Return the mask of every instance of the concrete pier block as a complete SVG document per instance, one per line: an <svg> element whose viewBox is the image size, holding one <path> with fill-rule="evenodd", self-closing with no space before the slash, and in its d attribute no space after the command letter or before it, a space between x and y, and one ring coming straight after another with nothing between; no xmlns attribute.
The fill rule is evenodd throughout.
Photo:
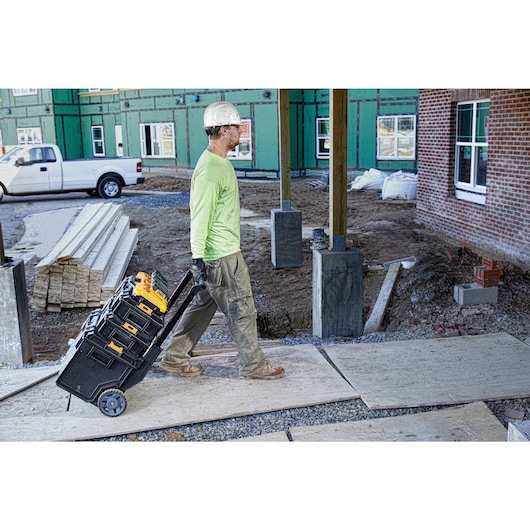
<svg viewBox="0 0 530 530"><path fill-rule="evenodd" d="M363 329L362 307L363 295L363 255L358 249L347 250L343 251L313 250L313 279L312 283L313 323L313 334L320 338L343 337L357 337L362 335Z"/></svg>
<svg viewBox="0 0 530 530"><path fill-rule="evenodd" d="M462 284L454 286L454 296L455 300L459 305L490 304L496 304L498 300L498 287L482 287L474 283L469 284Z"/></svg>
<svg viewBox="0 0 530 530"><path fill-rule="evenodd" d="M278 268L301 267L303 262L302 253L302 215L300 210L287 210L275 209L271 211L271 259L274 267Z"/></svg>
<svg viewBox="0 0 530 530"><path fill-rule="evenodd" d="M27 292L25 277L24 260L17 259L0 265L0 312L2 316L0 320L0 363L9 364L21 364L29 362L33 357L33 349Z"/></svg>

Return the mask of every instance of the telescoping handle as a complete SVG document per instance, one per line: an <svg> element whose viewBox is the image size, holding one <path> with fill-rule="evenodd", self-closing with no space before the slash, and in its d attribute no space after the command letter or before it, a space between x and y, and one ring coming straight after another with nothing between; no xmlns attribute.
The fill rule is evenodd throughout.
<svg viewBox="0 0 530 530"><path fill-rule="evenodd" d="M188 270L186 274L170 297L168 301L168 306L169 308L173 306L192 278L193 276L191 270Z"/></svg>
<svg viewBox="0 0 530 530"><path fill-rule="evenodd" d="M200 282L192 286L186 297L172 316L169 321L156 339L154 344L159 347L161 347L163 343L178 321L181 317L187 307L198 292L206 287L204 281L200 281ZM177 287L170 298L170 307L174 304L190 280L193 276L190 270L184 278Z"/></svg>

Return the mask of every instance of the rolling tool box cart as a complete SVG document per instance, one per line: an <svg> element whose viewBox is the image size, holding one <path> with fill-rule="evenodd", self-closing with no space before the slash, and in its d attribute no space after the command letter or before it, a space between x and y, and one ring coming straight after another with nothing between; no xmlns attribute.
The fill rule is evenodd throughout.
<svg viewBox="0 0 530 530"><path fill-rule="evenodd" d="M67 355L66 364L59 375L56 385L81 399L98 407L102 413L108 416L118 416L126 410L127 402L124 392L142 380L161 351L161 346L193 298L204 285L196 284L190 288L186 297L164 326L165 315L173 306L192 278L192 274L189 270L173 293L168 298L167 281L160 272L155 271L150 275L142 272L124 279L114 294L101 309L93 310L83 324L79 334Z"/></svg>

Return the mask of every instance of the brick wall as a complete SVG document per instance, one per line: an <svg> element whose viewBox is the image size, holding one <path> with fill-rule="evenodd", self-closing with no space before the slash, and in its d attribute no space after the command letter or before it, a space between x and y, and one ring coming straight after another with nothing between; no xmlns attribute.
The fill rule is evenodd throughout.
<svg viewBox="0 0 530 530"><path fill-rule="evenodd" d="M419 102L418 133L418 187L417 218L420 223L435 229L473 248L479 253L491 255L530 268L530 90L512 89L497 90L475 89L448 90L444 89L420 89ZM489 141L486 203L482 205L456 199L454 182L456 109L456 102L490 97Z"/></svg>

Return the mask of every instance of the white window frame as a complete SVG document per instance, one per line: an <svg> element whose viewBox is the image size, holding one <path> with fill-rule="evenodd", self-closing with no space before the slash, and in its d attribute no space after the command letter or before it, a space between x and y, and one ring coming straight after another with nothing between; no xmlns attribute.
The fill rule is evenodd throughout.
<svg viewBox="0 0 530 530"><path fill-rule="evenodd" d="M142 158L176 158L175 141L175 132L174 123L170 122L149 122L147 123L140 123L141 153Z"/></svg>
<svg viewBox="0 0 530 530"><path fill-rule="evenodd" d="M24 128L17 128L17 143L20 145L25 145L42 144L42 132L41 127L26 127Z"/></svg>
<svg viewBox="0 0 530 530"><path fill-rule="evenodd" d="M377 116L377 152L376 156L377 160L416 160L416 115L410 114L404 114L402 115L381 115ZM400 132L400 121L405 120L412 122L412 131L407 133ZM391 121L391 127L386 126ZM382 154L384 149L385 154Z"/></svg>
<svg viewBox="0 0 530 530"><path fill-rule="evenodd" d="M36 95L38 91L36 88L25 88L19 89L12 89L13 95L14 97L30 95Z"/></svg>
<svg viewBox="0 0 530 530"><path fill-rule="evenodd" d="M116 124L115 127L115 132L116 152L116 156L119 157L123 157L123 140L122 125L120 124Z"/></svg>
<svg viewBox="0 0 530 530"><path fill-rule="evenodd" d="M91 126L92 150L94 157L104 157L105 155L104 127L101 125ZM98 130L100 132L100 136L95 135Z"/></svg>
<svg viewBox="0 0 530 530"><path fill-rule="evenodd" d="M330 117L324 117L326 118L320 117L322 118L316 118L316 159L330 159L330 136L329 132L330 124Z"/></svg>
<svg viewBox="0 0 530 530"><path fill-rule="evenodd" d="M458 199L465 200L479 204L485 204L485 199L487 186L477 183L478 172L478 168L480 161L480 156L486 155L486 168L487 166L488 138L489 113L484 117L486 121L482 124L485 136L485 141L479 141L477 138L478 133L477 128L478 115L477 110L479 104L491 103L489 99L483 99L479 100L465 101L457 103L456 134L455 161L454 179L455 185L455 194ZM470 140L464 140L459 138L459 109L465 106L472 105L472 127ZM462 149L468 150L470 157L470 183L459 180L460 175L459 171L461 164Z"/></svg>
<svg viewBox="0 0 530 530"><path fill-rule="evenodd" d="M242 124L241 128L240 139L240 143L233 149L228 152L227 157L232 160L252 160L253 155L252 134L252 123L250 119L241 119Z"/></svg>

